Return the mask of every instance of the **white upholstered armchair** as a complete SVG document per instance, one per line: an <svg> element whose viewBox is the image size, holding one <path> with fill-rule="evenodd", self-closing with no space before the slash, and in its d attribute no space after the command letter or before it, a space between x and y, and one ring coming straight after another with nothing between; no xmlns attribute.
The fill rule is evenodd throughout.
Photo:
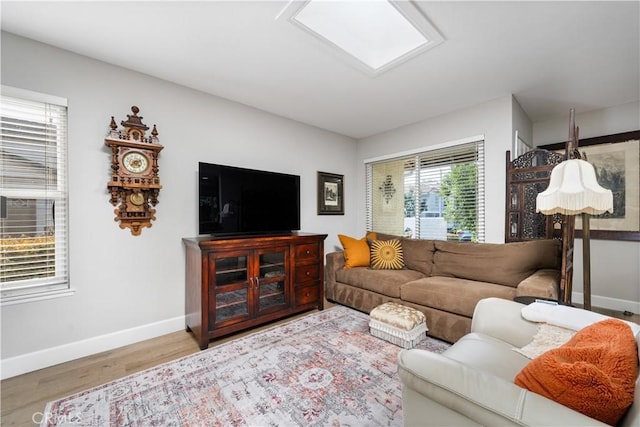
<svg viewBox="0 0 640 427"><path fill-rule="evenodd" d="M531 360L512 349L529 345L538 331L538 325L523 318L521 314L523 305L505 299L489 298L480 301L475 310L471 331L442 354L415 349L401 351L399 358L399 372L403 385L403 411L405 426L500 426L507 425L530 426L577 426L606 425L596 420L514 384L514 378ZM640 426L640 379L636 378L633 404L617 425L626 426ZM640 338L636 328L635 343L637 349Z"/></svg>

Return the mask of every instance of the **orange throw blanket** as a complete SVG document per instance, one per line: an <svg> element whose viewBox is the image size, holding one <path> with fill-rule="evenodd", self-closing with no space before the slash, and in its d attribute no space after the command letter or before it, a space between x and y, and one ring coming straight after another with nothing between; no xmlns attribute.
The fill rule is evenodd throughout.
<svg viewBox="0 0 640 427"><path fill-rule="evenodd" d="M550 350L531 361L515 378L515 384L610 425L615 425L633 402L635 384L638 374L638 356L636 343L630 327L622 321L615 319L608 319L586 327L579 331L563 346Z"/></svg>

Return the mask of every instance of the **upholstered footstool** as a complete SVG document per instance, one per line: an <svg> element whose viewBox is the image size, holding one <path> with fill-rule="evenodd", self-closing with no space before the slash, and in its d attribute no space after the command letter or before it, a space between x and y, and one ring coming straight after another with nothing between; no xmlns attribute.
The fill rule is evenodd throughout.
<svg viewBox="0 0 640 427"><path fill-rule="evenodd" d="M370 313L370 320L369 327L372 335L390 342L404 348L412 348L424 338L428 329L426 323L425 315L421 312L415 309L393 302L387 302L373 309Z"/></svg>

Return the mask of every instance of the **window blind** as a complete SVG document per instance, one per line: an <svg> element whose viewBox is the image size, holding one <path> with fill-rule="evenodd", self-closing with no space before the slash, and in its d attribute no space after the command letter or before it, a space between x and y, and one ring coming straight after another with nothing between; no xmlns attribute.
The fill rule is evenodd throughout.
<svg viewBox="0 0 640 427"><path fill-rule="evenodd" d="M415 238L484 241L484 198L484 140L451 146L366 164L367 204L366 223L367 229L393 234L399 234ZM384 204L381 183L384 179L389 181L397 193L403 196L403 211L395 210ZM402 165L395 175L402 174L401 180L386 177L394 174L389 168L398 163ZM381 206L385 209L377 208L376 201Z"/></svg>
<svg viewBox="0 0 640 427"><path fill-rule="evenodd" d="M68 289L67 222L67 105L58 105L37 100L33 93L29 91L27 99L5 95L6 91L4 86L0 111L0 194L2 198L3 211L0 220L0 283L3 303L35 295L39 295Z"/></svg>

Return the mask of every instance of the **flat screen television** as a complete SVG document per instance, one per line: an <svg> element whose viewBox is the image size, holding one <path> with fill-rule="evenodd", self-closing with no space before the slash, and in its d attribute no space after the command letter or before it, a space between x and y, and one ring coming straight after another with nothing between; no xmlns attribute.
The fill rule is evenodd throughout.
<svg viewBox="0 0 640 427"><path fill-rule="evenodd" d="M204 235L223 236L228 235L279 234L288 233L300 229L300 177L295 175L199 162L198 174L199 178L198 194L199 204L199 234Z"/></svg>

